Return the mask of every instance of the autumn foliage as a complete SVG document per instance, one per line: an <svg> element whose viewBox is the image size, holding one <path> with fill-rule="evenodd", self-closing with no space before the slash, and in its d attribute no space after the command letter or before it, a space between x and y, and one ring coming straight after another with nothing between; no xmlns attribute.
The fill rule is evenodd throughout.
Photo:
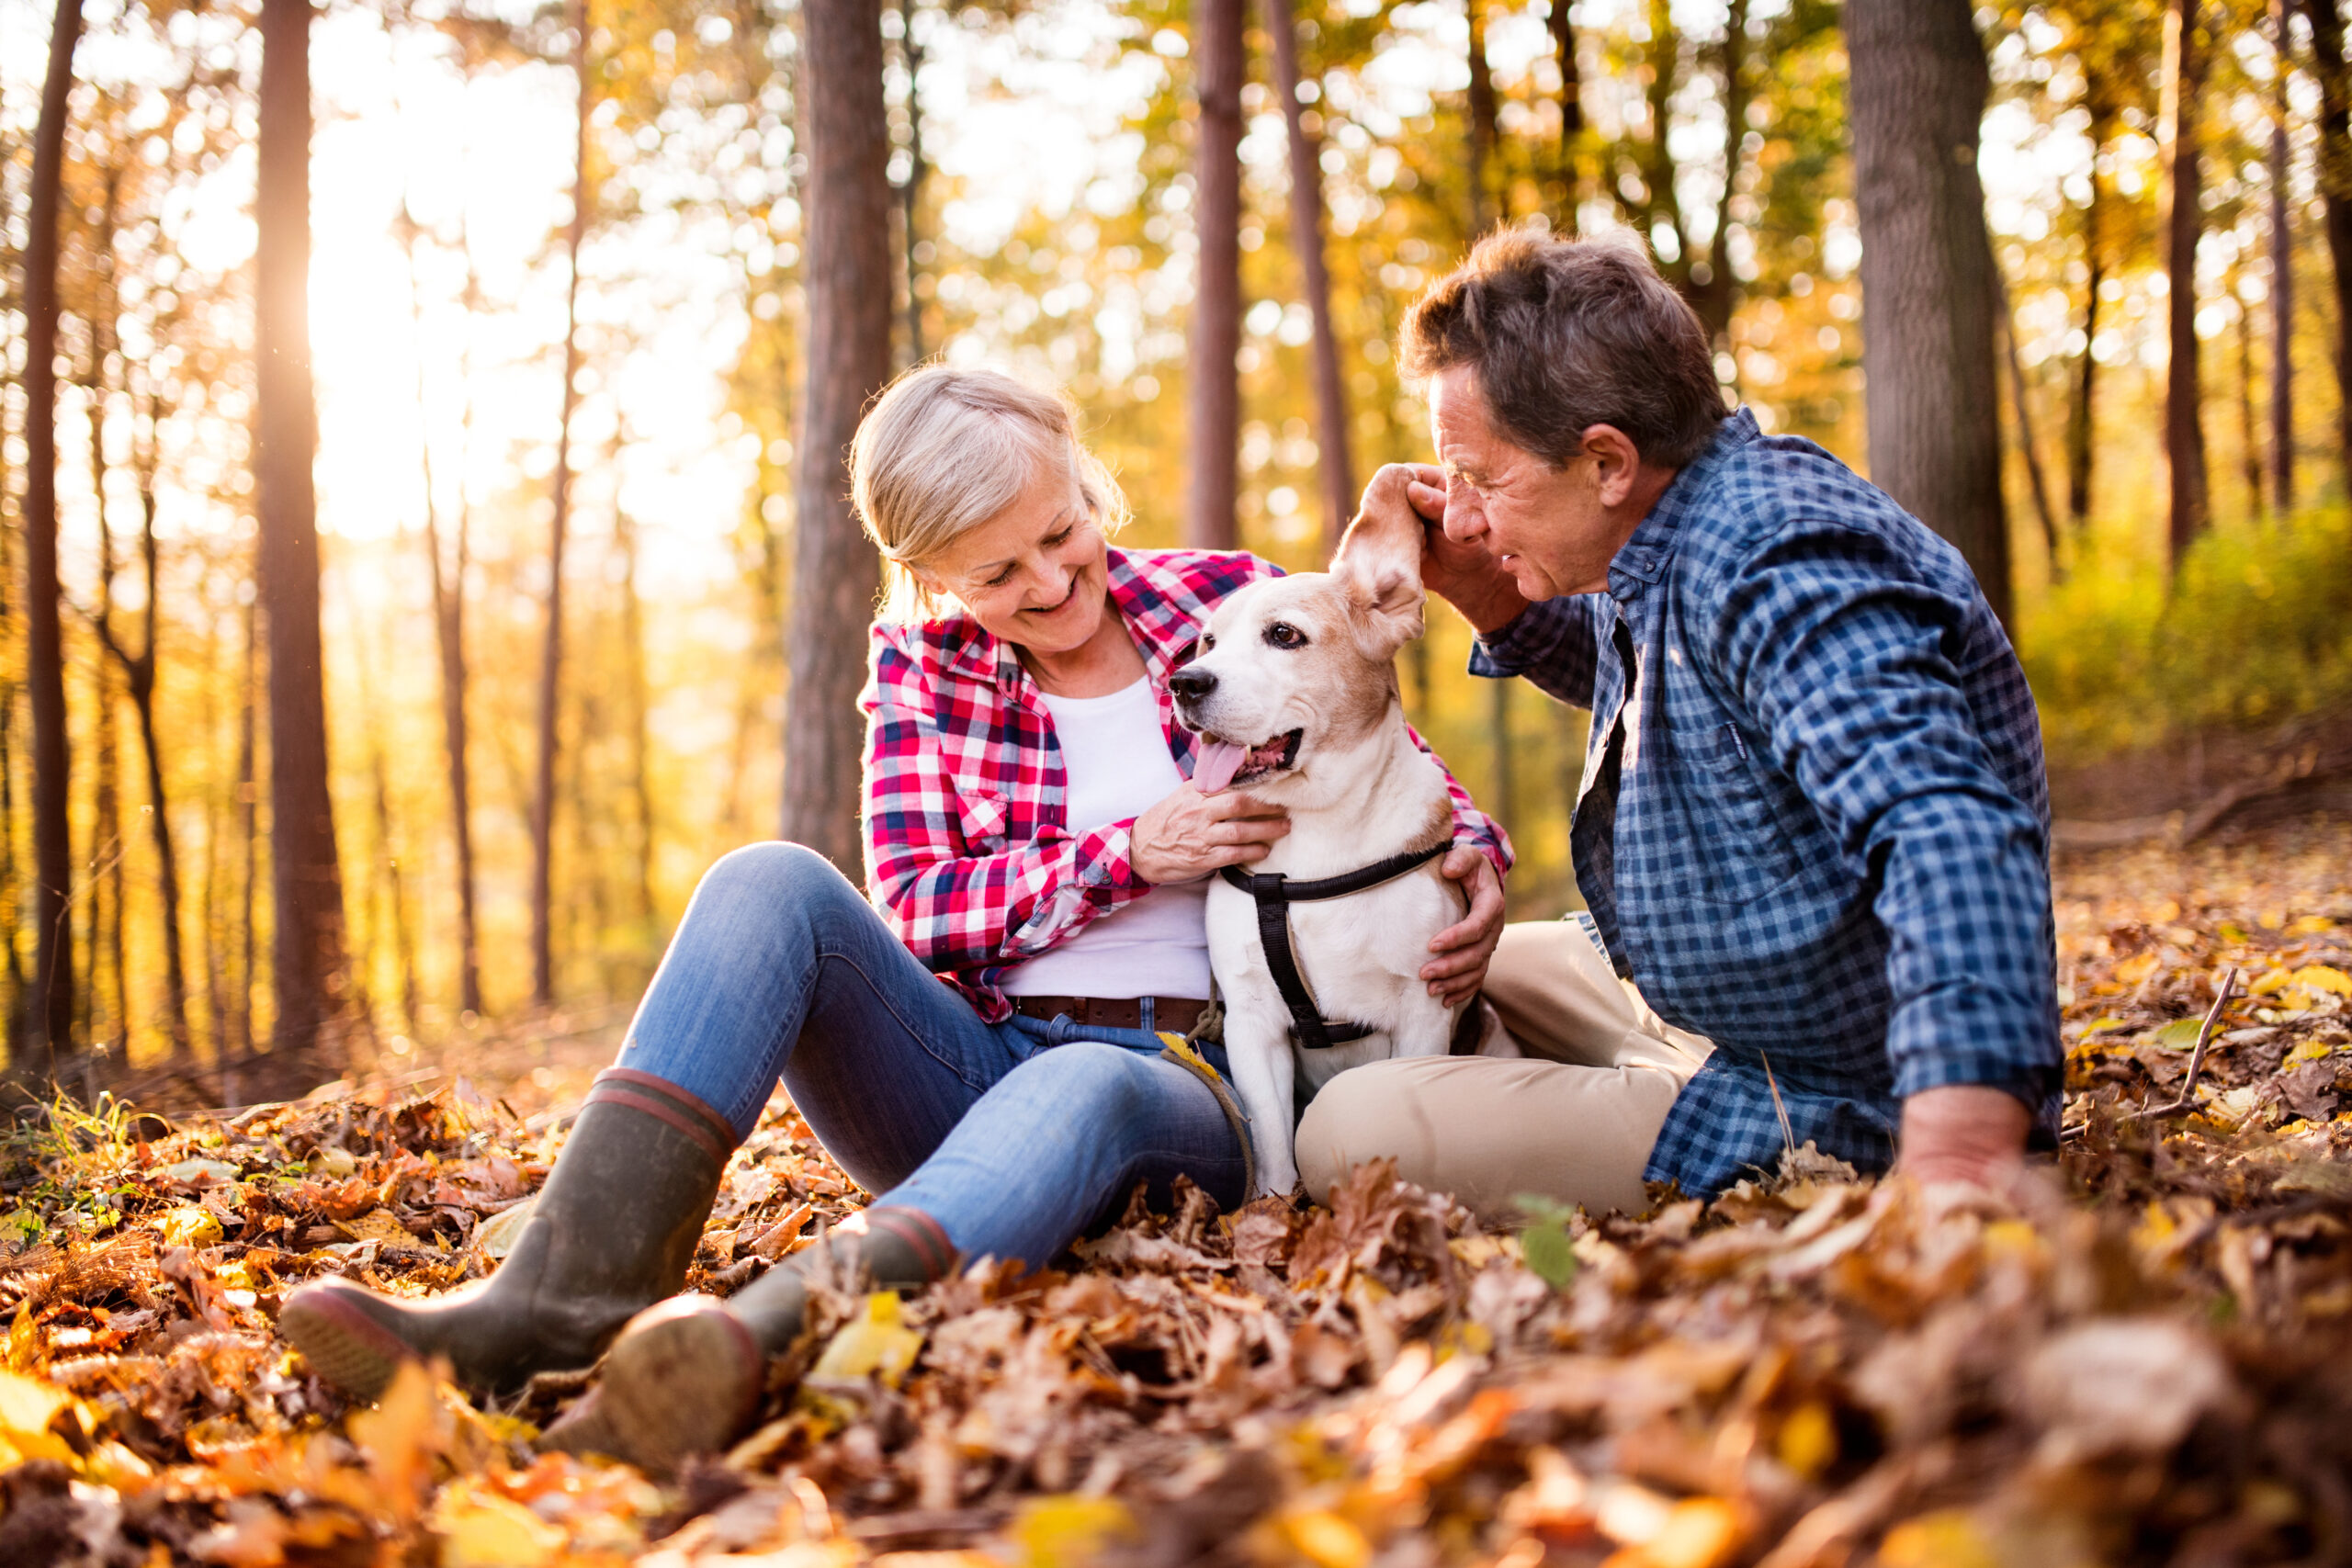
<svg viewBox="0 0 2352 1568"><path fill-rule="evenodd" d="M1706 1205L1663 1192L1646 1216L1596 1218L1535 1202L1512 1234L1369 1165L1323 1210L1263 1200L1227 1216L1193 1190L1169 1214L1144 1208L1035 1274L986 1262L909 1302L822 1281L811 1332L778 1367L762 1426L732 1453L667 1478L532 1450L531 1438L586 1385L585 1375L543 1376L509 1410L478 1406L420 1371L371 1409L347 1410L272 1332L275 1303L300 1280L338 1272L399 1290L439 1290L492 1268L563 1135L558 1113L521 1118L470 1084L368 1087L175 1127L125 1107L57 1113L10 1147L0 1422L0 1562L165 1563L714 1562L928 1568L1002 1563L1601 1563L1629 1568L1726 1565L2309 1562L2352 1542L2352 1251L2336 1074L2352 1042L2352 826L2290 829L2187 856L2145 849L2065 863L2060 905L2070 1078L2063 1153L2010 1201L1963 1201L1854 1174L1805 1150ZM780 1097L733 1164L695 1264L695 1287L727 1293L852 1215L863 1200Z"/></svg>

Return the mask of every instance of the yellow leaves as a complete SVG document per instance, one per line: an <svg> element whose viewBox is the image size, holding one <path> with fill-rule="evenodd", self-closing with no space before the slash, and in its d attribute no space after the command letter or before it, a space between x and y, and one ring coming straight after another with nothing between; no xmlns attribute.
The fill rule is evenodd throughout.
<svg viewBox="0 0 2352 1568"><path fill-rule="evenodd" d="M2160 953L2153 950L2121 961L2115 965L2114 974L2117 980L2127 986L2138 986L2149 979L2157 970L2162 961Z"/></svg>
<svg viewBox="0 0 2352 1568"><path fill-rule="evenodd" d="M1719 1568L1737 1553L1747 1532L1737 1510L1723 1499L1703 1495L1676 1502L1634 1483L1604 1478L1592 1483L1590 1507L1599 1530L1623 1548L1605 1560L1603 1568Z"/></svg>
<svg viewBox="0 0 2352 1568"><path fill-rule="evenodd" d="M1971 1515L1962 1509L1947 1509L1923 1515L1898 1525L1886 1535L1879 1549L1879 1562L1886 1568L2002 1568L2000 1556Z"/></svg>
<svg viewBox="0 0 2352 1568"><path fill-rule="evenodd" d="M205 1247L220 1241L223 1234L220 1220L209 1211L200 1206L189 1205L169 1211L162 1218L158 1226L166 1246L184 1247Z"/></svg>
<svg viewBox="0 0 2352 1568"><path fill-rule="evenodd" d="M2325 916L2312 915L2298 919L2285 928L2285 936L2293 937L2328 934L2336 929L2336 921Z"/></svg>
<svg viewBox="0 0 2352 1568"><path fill-rule="evenodd" d="M1006 1532L1026 1568L1080 1568L1114 1543L1139 1540L1141 1531L1128 1507L1115 1498L1070 1495L1041 1497L1023 1506Z"/></svg>
<svg viewBox="0 0 2352 1568"><path fill-rule="evenodd" d="M1372 1544L1356 1526L1340 1515L1323 1507L1285 1511L1273 1521L1274 1531L1283 1543L1318 1568L1366 1568L1373 1555Z"/></svg>
<svg viewBox="0 0 2352 1568"><path fill-rule="evenodd" d="M419 1363L403 1363L374 1408L355 1412L348 1420L349 1437L364 1456L380 1495L379 1506L388 1504L403 1518L413 1517L431 1476L434 1459L447 1447L451 1426L441 1404L432 1374Z"/></svg>
<svg viewBox="0 0 2352 1568"><path fill-rule="evenodd" d="M2308 965L2297 970L2291 978L2296 985L2341 997L2352 997L2352 976L2336 968L2326 965Z"/></svg>
<svg viewBox="0 0 2352 1568"><path fill-rule="evenodd" d="M492 1260L503 1260L514 1250L535 1209L536 1197L518 1202L484 1221L475 1229L472 1240L475 1250Z"/></svg>
<svg viewBox="0 0 2352 1568"><path fill-rule="evenodd" d="M554 1561L568 1542L565 1532L516 1502L461 1481L445 1487L435 1502L427 1523L439 1540L441 1568L538 1568Z"/></svg>
<svg viewBox="0 0 2352 1568"><path fill-rule="evenodd" d="M1839 1444L1834 1420L1829 1411L1816 1400L1801 1405L1783 1421L1775 1438L1774 1450L1781 1463L1800 1476L1811 1481L1825 1472L1838 1458Z"/></svg>
<svg viewBox="0 0 2352 1568"><path fill-rule="evenodd" d="M71 1463L76 1457L73 1448L51 1426L60 1413L75 1404L71 1394L46 1382L14 1372L0 1372L0 1465L10 1465L38 1459L54 1459Z"/></svg>
<svg viewBox="0 0 2352 1568"><path fill-rule="evenodd" d="M114 1441L93 1444L89 1439L100 1427L97 1415L66 1390L17 1371L0 1371L0 1469L41 1458L63 1462L89 1482L120 1490L137 1490L153 1476L152 1468L134 1452Z"/></svg>
<svg viewBox="0 0 2352 1568"><path fill-rule="evenodd" d="M358 1242L375 1241L380 1244L401 1247L418 1246L417 1238L388 1210L377 1208L351 1220L335 1222L337 1228L353 1240Z"/></svg>
<svg viewBox="0 0 2352 1568"><path fill-rule="evenodd" d="M895 1292L875 1292L865 1297L864 1313L835 1334L812 1371L812 1379L854 1380L876 1374L894 1388L911 1367L922 1346L922 1336L904 1325L901 1301Z"/></svg>

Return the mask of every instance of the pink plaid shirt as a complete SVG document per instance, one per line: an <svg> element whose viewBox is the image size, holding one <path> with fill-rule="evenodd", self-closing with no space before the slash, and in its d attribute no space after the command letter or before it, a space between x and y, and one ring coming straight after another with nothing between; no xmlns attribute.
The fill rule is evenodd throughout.
<svg viewBox="0 0 2352 1568"><path fill-rule="evenodd" d="M1065 776L1059 746L1041 693L1012 649L963 615L910 624L876 623L869 682L859 700L868 717L864 781L866 879L870 895L896 933L920 959L956 987L993 1023L1012 1011L997 983L1009 969L1069 940L1091 921L1150 890L1130 863L1130 819L1072 829L1064 818ZM1175 721L1166 679L1185 659L1210 613L1228 593L1279 570L1248 554L1109 550L1109 589L1158 693L1162 730L1182 773L1193 772L1194 741ZM1449 775L1458 843L1477 847L1504 873L1512 862L1507 836Z"/></svg>

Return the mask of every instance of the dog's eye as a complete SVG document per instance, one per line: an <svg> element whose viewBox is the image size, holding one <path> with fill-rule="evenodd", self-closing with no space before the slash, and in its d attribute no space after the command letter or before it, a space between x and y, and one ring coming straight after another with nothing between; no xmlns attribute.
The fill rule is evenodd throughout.
<svg viewBox="0 0 2352 1568"><path fill-rule="evenodd" d="M1295 649L1306 646L1308 638L1298 628L1286 623L1276 622L1270 626L1264 633L1265 640L1276 649Z"/></svg>
<svg viewBox="0 0 2352 1568"><path fill-rule="evenodd" d="M1213 634L1203 633L1197 641L1194 656L1204 655L1213 650L1216 645L1216 638Z"/></svg>

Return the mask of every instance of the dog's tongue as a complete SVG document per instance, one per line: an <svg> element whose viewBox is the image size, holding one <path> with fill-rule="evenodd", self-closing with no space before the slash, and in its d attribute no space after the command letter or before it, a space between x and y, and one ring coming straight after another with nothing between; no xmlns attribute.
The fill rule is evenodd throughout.
<svg viewBox="0 0 2352 1568"><path fill-rule="evenodd" d="M1214 795L1225 789L1243 765L1249 754L1249 748L1223 741L1204 740L1200 746L1193 777L1195 787L1204 795Z"/></svg>

